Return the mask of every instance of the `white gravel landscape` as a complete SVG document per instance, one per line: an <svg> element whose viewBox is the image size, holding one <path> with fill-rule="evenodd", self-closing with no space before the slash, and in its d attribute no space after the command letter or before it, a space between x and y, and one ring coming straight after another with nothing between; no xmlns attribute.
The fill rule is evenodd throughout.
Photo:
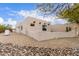
<svg viewBox="0 0 79 59"><path fill-rule="evenodd" d="M0 56L79 56L79 49L77 48L53 48L55 49L51 48L47 48L41 47L39 49L39 47L25 46L19 47L21 46L15 45L10 44L12 43L4 44L0 43Z"/></svg>
<svg viewBox="0 0 79 59"><path fill-rule="evenodd" d="M10 43L14 44L13 45L26 46L40 47L51 48L63 48L67 47L71 48L75 48L79 47L79 37L72 38L68 38L54 39L48 40L44 41L46 40L42 41L38 41L26 35L21 34L17 33L12 33L8 36L4 36L4 34L2 33L0 33L0 42L5 44Z"/></svg>
<svg viewBox="0 0 79 59"><path fill-rule="evenodd" d="M49 40L45 41L37 41L34 39L25 35L16 33L11 33L10 36L4 36L4 35L2 32L0 35L0 55L3 56L78 56L79 54L79 37L72 38L68 38L54 39Z"/></svg>

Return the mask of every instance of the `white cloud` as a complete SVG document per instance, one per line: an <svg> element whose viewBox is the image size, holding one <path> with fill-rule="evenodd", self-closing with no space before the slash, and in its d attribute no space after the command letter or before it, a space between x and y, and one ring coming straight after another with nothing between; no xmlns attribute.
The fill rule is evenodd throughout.
<svg viewBox="0 0 79 59"><path fill-rule="evenodd" d="M4 20L1 16L0 18L0 24L3 24L4 22Z"/></svg>
<svg viewBox="0 0 79 59"><path fill-rule="evenodd" d="M44 20L51 22L53 24L58 24L56 23L61 24L67 23L66 22L66 21L62 19L59 19L55 16L50 15L52 16L50 16L44 17L40 15L39 16L37 12L39 11L35 10L28 11L26 10L22 10L18 12L18 14L24 17L24 18L29 16L33 17Z"/></svg>
<svg viewBox="0 0 79 59"><path fill-rule="evenodd" d="M33 10L29 11L25 10L21 10L17 13L20 15L26 17L30 16L33 17L37 17L38 16L37 11L38 10Z"/></svg>
<svg viewBox="0 0 79 59"><path fill-rule="evenodd" d="M67 23L67 21L62 19L53 20L55 21L55 24L62 24Z"/></svg>
<svg viewBox="0 0 79 59"><path fill-rule="evenodd" d="M22 10L18 12L19 15L24 17L25 18L29 16L34 17L39 19L48 20L48 17L44 17L40 15L39 16L37 10L25 11L27 10Z"/></svg>
<svg viewBox="0 0 79 59"><path fill-rule="evenodd" d="M15 28L17 21L12 19L13 18L9 18L7 21L3 21L5 20L1 17L0 18L0 24L3 24L8 25L6 24L12 25L12 28Z"/></svg>
<svg viewBox="0 0 79 59"><path fill-rule="evenodd" d="M3 8L5 9L8 10L12 10L8 7Z"/></svg>
<svg viewBox="0 0 79 59"><path fill-rule="evenodd" d="M15 28L17 21L16 21L11 18L10 17L6 23L7 24L12 25L12 28Z"/></svg>
<svg viewBox="0 0 79 59"><path fill-rule="evenodd" d="M4 8L0 8L0 10L12 10L8 7L2 7Z"/></svg>
<svg viewBox="0 0 79 59"><path fill-rule="evenodd" d="M10 13L12 14L7 14L10 16L15 16L17 14Z"/></svg>

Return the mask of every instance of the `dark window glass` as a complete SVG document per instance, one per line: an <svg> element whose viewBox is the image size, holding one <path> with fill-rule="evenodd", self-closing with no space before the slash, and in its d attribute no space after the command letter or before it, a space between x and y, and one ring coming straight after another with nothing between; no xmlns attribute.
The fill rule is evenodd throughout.
<svg viewBox="0 0 79 59"><path fill-rule="evenodd" d="M50 25L49 23L48 25Z"/></svg>
<svg viewBox="0 0 79 59"><path fill-rule="evenodd" d="M30 26L35 26L35 24L31 23Z"/></svg>
<svg viewBox="0 0 79 59"><path fill-rule="evenodd" d="M41 24L41 22L38 23Z"/></svg>
<svg viewBox="0 0 79 59"><path fill-rule="evenodd" d="M44 24L44 25L41 26L44 27L44 28L48 26Z"/></svg>
<svg viewBox="0 0 79 59"><path fill-rule="evenodd" d="M46 25L46 23L43 24Z"/></svg>
<svg viewBox="0 0 79 59"><path fill-rule="evenodd" d="M35 21L32 22L35 23Z"/></svg>
<svg viewBox="0 0 79 59"><path fill-rule="evenodd" d="M47 25L45 23L43 26L42 24L42 29L43 31L47 31Z"/></svg>
<svg viewBox="0 0 79 59"><path fill-rule="evenodd" d="M66 32L67 32L71 31L71 27L66 27Z"/></svg>
<svg viewBox="0 0 79 59"><path fill-rule="evenodd" d="M46 28L42 28L43 31L47 31L47 29Z"/></svg>
<svg viewBox="0 0 79 59"><path fill-rule="evenodd" d="M21 30L23 30L23 26L21 26Z"/></svg>

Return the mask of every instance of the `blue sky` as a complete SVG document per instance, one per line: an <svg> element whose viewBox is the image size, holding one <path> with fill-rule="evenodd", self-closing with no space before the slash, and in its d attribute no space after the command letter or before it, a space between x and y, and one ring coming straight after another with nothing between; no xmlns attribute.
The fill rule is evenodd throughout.
<svg viewBox="0 0 79 59"><path fill-rule="evenodd" d="M21 3L22 4L18 3L5 3L7 4L3 3L5 4L1 3L3 4L0 3L0 17L3 17L6 21L8 17L9 18L13 18L11 19L19 20L20 18L18 15L17 17L16 12L17 12L21 10L34 10L36 8L36 4L31 4L33 3L29 4L31 3L25 3L27 4ZM14 15L13 16L9 14L14 14L16 14Z"/></svg>
<svg viewBox="0 0 79 59"><path fill-rule="evenodd" d="M17 25L15 24L18 23L21 19L22 21L24 17L27 16L27 13L36 9L36 4L28 3L0 3L0 24L9 24L13 26ZM30 13L29 14L30 16Z"/></svg>
<svg viewBox="0 0 79 59"><path fill-rule="evenodd" d="M21 21L25 18L29 16L42 19L52 22L53 24L58 23L64 23L64 21L60 19L57 21L55 18L55 16L52 17L50 16L43 18L45 17L41 16L37 13L37 9L36 8L37 4L33 3L0 3L0 25L1 23L4 24L9 24L15 26L17 22Z"/></svg>

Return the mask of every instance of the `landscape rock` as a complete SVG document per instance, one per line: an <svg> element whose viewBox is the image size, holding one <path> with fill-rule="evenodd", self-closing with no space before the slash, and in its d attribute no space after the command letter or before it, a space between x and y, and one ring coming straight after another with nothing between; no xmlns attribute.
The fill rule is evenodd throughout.
<svg viewBox="0 0 79 59"><path fill-rule="evenodd" d="M79 56L79 48L49 48L37 47L27 46L23 46L21 47L17 45L13 45L10 43L6 44L0 43L0 56Z"/></svg>

